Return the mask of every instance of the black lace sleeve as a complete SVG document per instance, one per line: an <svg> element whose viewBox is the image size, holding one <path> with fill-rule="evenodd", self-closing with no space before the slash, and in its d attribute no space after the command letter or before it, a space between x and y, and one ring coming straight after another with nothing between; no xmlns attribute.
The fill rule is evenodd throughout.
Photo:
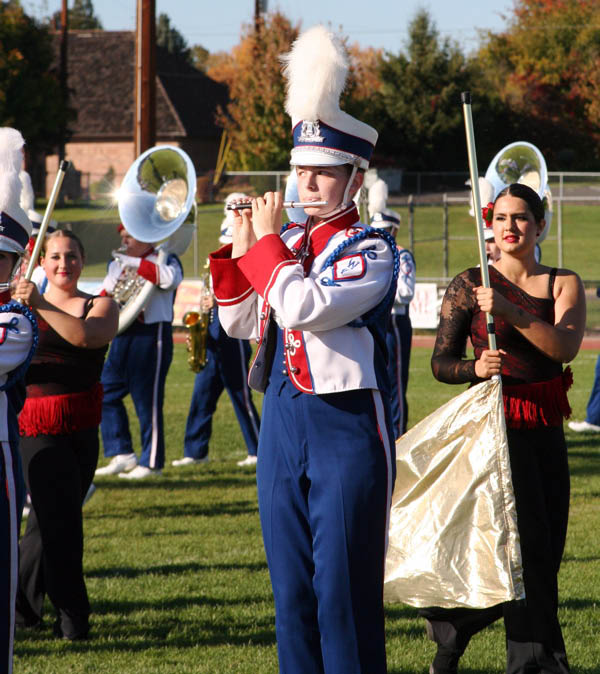
<svg viewBox="0 0 600 674"><path fill-rule="evenodd" d="M480 281L476 276L480 274L479 269L470 269L456 276L447 288L442 304L440 318L431 364L434 377L443 383L457 384L482 381L475 375L475 360L466 360L466 346L469 335L474 306L474 287L480 285Z"/></svg>

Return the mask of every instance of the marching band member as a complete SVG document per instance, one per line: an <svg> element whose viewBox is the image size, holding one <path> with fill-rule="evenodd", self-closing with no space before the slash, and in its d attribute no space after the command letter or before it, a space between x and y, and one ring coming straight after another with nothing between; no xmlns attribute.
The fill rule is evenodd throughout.
<svg viewBox="0 0 600 674"><path fill-rule="evenodd" d="M163 418L163 407L165 383L173 352L172 324L174 295L183 277L183 268L177 256L171 253L164 264L158 264L156 252L151 244L135 240L121 224L119 230L124 251L115 253L103 285L104 291L110 295L122 273L128 268L136 269L139 275L155 284L158 288L135 322L112 341L102 375L104 391L101 430L105 457L111 459L109 464L95 471L97 476L118 474L123 479L142 479L161 475L165 457ZM133 449L128 419L123 400L127 393L131 395L140 424L142 450L139 465Z"/></svg>
<svg viewBox="0 0 600 674"><path fill-rule="evenodd" d="M99 380L108 343L116 333L118 322L118 308L110 298L88 295L76 287L86 258L80 240L70 230L58 230L46 238L41 260L49 284L43 296L32 281L18 280L14 295L33 308L40 328L40 340L26 376L27 398L19 419L21 438L20 447L26 482L32 505L20 546L19 587L17 602L18 622L26 627L41 625L45 593L56 608L55 635L69 640L84 639L88 637L90 608L83 573L83 539L82 504L93 477L99 450L98 428L101 412L102 387Z"/></svg>
<svg viewBox="0 0 600 674"><path fill-rule="evenodd" d="M391 402L394 432L396 440L407 430L408 406L406 394L408 381L412 334L412 326L409 314L409 306L414 296L416 279L416 267L414 257L409 250L399 246L400 267L396 294L386 335L386 341L388 352L388 365L391 389ZM371 225L389 231L395 240L400 224L400 216L396 212L387 209L373 214Z"/></svg>
<svg viewBox="0 0 600 674"><path fill-rule="evenodd" d="M430 674L457 674L458 663L472 636L503 615L507 647L507 674L566 674L570 671L558 617L558 573L566 538L569 504L569 473L562 419L571 413L566 393L573 377L568 369L563 373L562 364L571 361L579 350L585 327L585 297L582 282L573 271L546 267L535 261L535 244L545 228L545 210L541 198L527 185L513 184L499 192L493 205L492 227L501 257L489 267L491 288L482 288L479 268L467 269L452 280L444 297L432 363L433 375L440 381L454 384L475 383L501 373L508 444L520 540L526 600L513 601L486 609L423 609L419 612L428 619L428 636L439 645ZM489 349L485 312L494 316L498 350ZM469 336L474 348L475 360L466 360L463 353Z"/></svg>
<svg viewBox="0 0 600 674"><path fill-rule="evenodd" d="M394 240L384 232L361 224L352 197L360 187L377 138L377 131L339 110L339 98L349 65L341 42L320 25L301 35L286 58L289 83L286 108L292 119L294 144L290 163L296 168L300 201L326 201L328 205L307 207L307 224L290 224L281 232L282 195L270 192L252 201L252 210L237 210L232 245L211 254L211 271L222 323L229 335L239 338L258 338L259 346L249 374L250 386L265 392L257 465L258 500L264 542L274 596L280 671L284 674L381 674L386 671L385 637L382 594L386 536L394 468L394 450L383 330L395 292L398 257Z"/></svg>
<svg viewBox="0 0 600 674"><path fill-rule="evenodd" d="M37 341L37 328L35 318L25 306L11 301L9 289L5 288L0 294L0 472L2 480L0 492L0 627L0 671L10 674L12 670L15 623L15 605L18 577L18 538L25 493L20 457L17 415L23 405L24 391L21 381L31 358ZM7 284L20 265L31 230L31 223L19 203L21 188L19 177L24 141L19 131L6 127L0 130L0 283Z"/></svg>
<svg viewBox="0 0 600 674"><path fill-rule="evenodd" d="M206 345L206 365L195 375L194 386L186 426L184 440L184 457L173 461L172 466L181 466L207 462L209 445L212 429L212 419L219 398L225 388L229 396L247 447L247 456L236 463L240 467L256 465L260 419L253 402L247 379L251 349L248 340L234 339L228 336L220 324L213 294L210 289L201 299L202 310L211 313ZM230 193L225 200L225 217L222 223L219 240L220 244L230 244L232 240L232 231L234 212L227 209L227 205L245 197L244 193Z"/></svg>

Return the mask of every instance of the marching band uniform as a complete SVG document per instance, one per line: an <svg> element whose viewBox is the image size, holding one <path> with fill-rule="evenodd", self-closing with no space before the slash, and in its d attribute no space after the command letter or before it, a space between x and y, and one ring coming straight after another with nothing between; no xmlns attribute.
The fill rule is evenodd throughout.
<svg viewBox="0 0 600 674"><path fill-rule="evenodd" d="M407 249L399 247L399 258L400 264L396 294L386 335L386 342L389 360L388 364L391 390L391 404L393 419L393 426L396 440L407 431L408 407L406 393L408 382L412 335L412 326L409 314L409 306L414 296L416 279L416 267L413 254ZM400 216L393 211L386 210L375 213L371 222L372 226L390 230L395 239L400 222Z"/></svg>
<svg viewBox="0 0 600 674"><path fill-rule="evenodd" d="M184 438L184 457L192 460L175 460L172 465L179 466L208 460L208 447L212 429L212 419L219 397L225 388L231 401L247 447L249 460L240 461L238 465L250 465L256 462L260 420L253 402L247 380L251 350L248 341L229 337L222 328L218 316L218 310L213 308L207 339L207 358L205 367L196 374Z"/></svg>
<svg viewBox="0 0 600 674"><path fill-rule="evenodd" d="M229 396L247 447L247 458L237 462L239 466L256 465L260 419L253 402L247 379L251 350L249 341L230 338L221 326L218 316L218 307L210 308L209 317L209 325L206 343L206 364L195 376L194 387L187 419L184 440L184 457L172 462L173 467L208 461L208 446L212 431L212 419L219 398L225 388ZM232 239L233 211L227 209L228 204L246 196L242 193L231 193L225 200L225 217L221 225L220 243L225 244L231 243Z"/></svg>
<svg viewBox="0 0 600 674"><path fill-rule="evenodd" d="M383 605L383 572L394 463L383 326L395 291L397 256L393 240L386 233L361 224L349 191L357 168L366 168L378 133L337 109L337 115L317 110L296 120L291 164L306 167L352 165L342 204L331 204L327 215L310 217L306 224L292 224L280 235L264 235L243 256L232 259L230 246L211 255L211 271L222 323L230 336L258 339L259 344L249 375L250 386L265 393L258 455L257 478L261 525L275 601L279 661L282 674L356 673L382 674L386 669ZM309 73L315 73L315 59L322 59L327 72L327 47L340 44L320 25L306 32L294 45L289 63L290 89L294 84L294 60L304 62Z"/></svg>
<svg viewBox="0 0 600 674"><path fill-rule="evenodd" d="M16 619L15 606L18 578L18 540L22 509L25 499L25 493L19 449L19 436L17 416L24 402L24 388L21 381L37 344L37 327L35 319L29 309L11 300L9 292L1 292L0 298L0 475L2 482L0 493L0 613L0 671L11 674L12 670L15 625ZM16 254L18 261L23 254L31 231L31 224L26 214L18 204L21 188L18 175L22 159L23 138L17 130L3 127L0 131L0 145L2 149L0 177L0 220L2 227L0 234L0 251ZM2 282L9 281L8 275L4 278L0 278Z"/></svg>
<svg viewBox="0 0 600 674"><path fill-rule="evenodd" d="M177 255L169 254L164 264L158 264L156 251L151 247L141 258L117 253L109 265L103 288L109 295L126 267L135 267L139 275L155 284L157 289L135 322L112 341L101 379L104 390L101 429L105 457L111 458L111 463L96 471L96 475L116 474L133 479L159 474L164 464L163 404L165 383L173 352L172 323L175 292L183 277L183 269ZM140 423L142 449L138 467L133 449L128 419L123 400L127 393L131 395Z"/></svg>

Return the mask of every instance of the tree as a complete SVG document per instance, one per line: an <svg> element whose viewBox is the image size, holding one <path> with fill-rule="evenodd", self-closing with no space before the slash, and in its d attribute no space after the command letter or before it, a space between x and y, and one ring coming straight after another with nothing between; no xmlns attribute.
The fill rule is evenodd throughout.
<svg viewBox="0 0 600 674"><path fill-rule="evenodd" d="M0 3L0 125L17 127L22 133L30 151L51 150L59 140L60 129L69 117L69 111L64 107L58 81L50 68L54 58L52 39L47 29L25 14L18 1Z"/></svg>
<svg viewBox="0 0 600 674"><path fill-rule="evenodd" d="M191 57L190 50L184 37L176 28L171 26L170 19L166 13L160 13L157 19L156 28L156 41L157 45L166 49L169 53L182 60L191 62Z"/></svg>
<svg viewBox="0 0 600 674"><path fill-rule="evenodd" d="M103 27L100 21L95 15L92 0L73 0L73 6L68 9L68 26L70 30L91 30L95 29L102 30ZM57 31L61 28L61 11L56 11L52 17L52 24Z"/></svg>
<svg viewBox="0 0 600 674"><path fill-rule="evenodd" d="M465 166L464 161L457 154L457 146L464 149L464 127L460 102L460 92L469 89L471 74L469 64L457 45L447 39L441 40L434 24L425 10L419 10L409 25L409 39L406 53L386 54L380 65L381 90L376 95L374 105L378 106L381 117L379 148L396 157L396 163L408 168L426 170L455 169L458 165ZM461 149L458 154L464 156L465 152Z"/></svg>
<svg viewBox="0 0 600 674"><path fill-rule="evenodd" d="M298 33L298 28L292 26L288 19L278 12L261 19L257 35L254 26L245 26L240 44L234 47L230 56L223 58L206 72L210 77L228 85L231 102L218 112L218 121L226 130L231 141L229 165L239 170L272 170L288 168L291 143L291 122L284 109L285 87L279 56L289 50Z"/></svg>
<svg viewBox="0 0 600 674"><path fill-rule="evenodd" d="M194 67L203 72L206 72L209 66L210 58L210 52L201 45L194 45L190 51L190 56L192 64Z"/></svg>
<svg viewBox="0 0 600 674"><path fill-rule="evenodd" d="M565 169L566 158L571 158L580 169L597 168L600 164L600 75L600 5L594 0L516 0L509 29L499 34L488 33L485 44L478 55L484 77L510 109L516 133L538 146L548 162Z"/></svg>

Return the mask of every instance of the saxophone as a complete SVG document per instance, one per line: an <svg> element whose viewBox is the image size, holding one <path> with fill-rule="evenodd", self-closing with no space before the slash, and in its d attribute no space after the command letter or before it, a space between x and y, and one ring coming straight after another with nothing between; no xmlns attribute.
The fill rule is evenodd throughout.
<svg viewBox="0 0 600 674"><path fill-rule="evenodd" d="M186 342L187 350L189 354L187 362L192 371L198 373L205 367L207 360L207 346L208 332L211 316L212 309L205 309L203 300L211 296L208 272L202 276L203 288L202 286L200 307L200 311L189 311L184 314L183 321L184 326L188 328L189 332Z"/></svg>

